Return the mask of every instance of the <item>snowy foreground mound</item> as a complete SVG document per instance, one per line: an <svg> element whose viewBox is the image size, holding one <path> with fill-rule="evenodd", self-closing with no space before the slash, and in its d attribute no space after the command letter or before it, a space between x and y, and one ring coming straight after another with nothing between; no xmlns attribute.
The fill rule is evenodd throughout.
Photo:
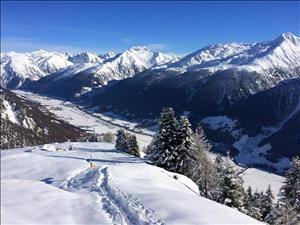
<svg viewBox="0 0 300 225"><path fill-rule="evenodd" d="M112 144L96 143L72 143L74 149L70 151L53 151L53 146L29 148L1 151L1 224L124 224L132 225L139 224L259 224L259 222L237 211L199 196L196 185L186 177L179 175L174 180L174 175L160 168L147 164L142 160L116 151ZM69 142L55 146L66 150L69 146ZM86 159L92 159L92 166Z"/></svg>

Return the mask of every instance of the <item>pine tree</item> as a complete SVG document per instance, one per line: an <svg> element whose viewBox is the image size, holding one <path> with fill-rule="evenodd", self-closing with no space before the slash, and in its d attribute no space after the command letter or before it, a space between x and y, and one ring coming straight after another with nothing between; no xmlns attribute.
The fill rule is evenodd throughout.
<svg viewBox="0 0 300 225"><path fill-rule="evenodd" d="M156 165L165 169L176 172L175 170L176 164L176 159L175 150L178 146L177 134L178 126L178 122L175 117L174 112L172 108L165 108L162 112L159 119L159 131L154 139L148 149L148 159L152 161Z"/></svg>
<svg viewBox="0 0 300 225"><path fill-rule="evenodd" d="M117 150L126 152L128 151L127 146L127 139L126 141L127 137L125 136L127 136L124 130L122 129L121 129L117 131L117 135L116 142L115 146Z"/></svg>
<svg viewBox="0 0 300 225"><path fill-rule="evenodd" d="M218 184L217 191L217 201L230 207L236 208L242 211L243 209L243 205L245 193L243 186L243 180L238 171L229 163L229 159L226 160L225 164L223 163L224 161L219 158L216 159L217 167L217 179Z"/></svg>
<svg viewBox="0 0 300 225"><path fill-rule="evenodd" d="M284 185L282 188L282 194L281 199L284 199L288 201L290 205L295 207L295 211L296 210L300 213L300 159L299 157L295 157L292 161L291 165L289 169L286 174L286 180Z"/></svg>
<svg viewBox="0 0 300 225"><path fill-rule="evenodd" d="M215 185L213 189L211 191L213 200L218 202L221 203L221 198L223 191L223 186L225 170L225 163L223 159L220 155L218 155L215 160L215 164L214 162L215 168Z"/></svg>
<svg viewBox="0 0 300 225"><path fill-rule="evenodd" d="M139 153L139 149L136 137L135 135L127 135L126 139L127 147L127 152L132 155L137 156L141 155Z"/></svg>
<svg viewBox="0 0 300 225"><path fill-rule="evenodd" d="M272 211L270 215L266 218L269 223L277 225L281 224L290 225L296 225L300 224L300 161L299 157L295 157L297 158L292 159L291 165L286 174L286 179L285 183L281 189L280 198L276 206Z"/></svg>
<svg viewBox="0 0 300 225"><path fill-rule="evenodd" d="M252 195L252 190L251 186L248 186L248 187L245 194L244 203L244 207L246 211L246 215L247 213L249 216L251 208L252 204L253 194Z"/></svg>
<svg viewBox="0 0 300 225"><path fill-rule="evenodd" d="M192 169L195 165L197 158L196 160L194 149L194 144L192 138L192 134L191 125L189 121L186 117L182 116L181 116L178 127L176 140L178 141L178 145L174 150L175 162L175 166L174 171L182 174L187 176L191 176L192 174Z"/></svg>
<svg viewBox="0 0 300 225"><path fill-rule="evenodd" d="M273 204L274 198L270 185L268 185L268 187L263 196L261 197L263 198L261 202L261 209L262 219L265 220L265 219L271 212L273 208Z"/></svg>

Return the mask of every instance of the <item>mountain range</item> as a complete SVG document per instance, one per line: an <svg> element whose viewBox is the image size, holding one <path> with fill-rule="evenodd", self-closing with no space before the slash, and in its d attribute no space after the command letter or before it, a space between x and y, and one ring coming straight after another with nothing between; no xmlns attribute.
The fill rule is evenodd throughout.
<svg viewBox="0 0 300 225"><path fill-rule="evenodd" d="M207 46L183 57L179 57L174 54L153 51L145 47L133 47L117 54L111 53L99 55L86 52L73 55L69 53L53 53L42 51L27 53L1 53L1 86L8 88L19 88L38 93L74 101L101 112L111 112L134 120L151 119L156 119L163 107L173 107L177 113L187 115L194 125L200 122L205 126L210 140L213 144L215 151L230 151L237 160L245 164L258 164L279 169L284 167L286 160L300 153L299 132L300 123L299 118L300 84L300 38L290 33L284 33L273 40L259 43L235 43L215 44Z"/></svg>

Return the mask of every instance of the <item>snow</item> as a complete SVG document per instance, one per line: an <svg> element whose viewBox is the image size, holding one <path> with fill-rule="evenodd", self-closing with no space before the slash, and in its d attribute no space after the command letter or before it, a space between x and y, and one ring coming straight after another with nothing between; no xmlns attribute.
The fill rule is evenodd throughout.
<svg viewBox="0 0 300 225"><path fill-rule="evenodd" d="M260 224L259 222L233 209L201 197L193 189L192 181L179 175L180 179L174 179L172 174L160 168L147 164L144 160L116 151L112 144L103 143L67 143L57 144L55 145L65 150L71 144L74 150L55 152L44 151L37 147L1 151L1 224L144 224ZM92 158L93 168L87 160Z"/></svg>
<svg viewBox="0 0 300 225"><path fill-rule="evenodd" d="M220 70L225 70L231 68L236 68L240 70L257 71L255 72L266 73L275 69L286 70L290 72L295 72L294 69L300 66L300 38L290 33L283 33L279 37L272 41L251 44L245 43L230 43L210 45L186 56L177 62L169 65L168 70L172 70L184 72L185 71L190 71L203 69L207 69L213 72ZM275 76L274 79L278 79Z"/></svg>
<svg viewBox="0 0 300 225"><path fill-rule="evenodd" d="M242 175L244 180L244 187L246 188L250 185L254 191L256 190L260 192L261 191L266 191L268 187L268 185L271 185L272 192L274 195L275 201L277 201L281 186L282 186L285 180L286 179L282 176L278 175L265 171L259 170L261 171L257 172L257 169L252 168L248 168Z"/></svg>
<svg viewBox="0 0 300 225"><path fill-rule="evenodd" d="M170 54L152 51L146 47L142 46L135 46L126 50L113 58L113 60L109 60L95 68L95 76L100 78L104 85L111 80L118 80L130 77L135 75L147 69L154 67L163 65L167 63L173 62L179 59L178 57L173 54Z"/></svg>
<svg viewBox="0 0 300 225"><path fill-rule="evenodd" d="M4 99L3 100L3 107L1 115L2 118L4 119L8 118L9 121L13 123L18 124L18 121L16 115L9 102Z"/></svg>
<svg viewBox="0 0 300 225"><path fill-rule="evenodd" d="M239 152L239 153L235 158L237 161L245 165L260 164L260 165L269 166L275 168L276 168L277 172L283 173L290 163L289 159L285 157L280 158L277 162L272 162L266 159L265 156L267 152L271 148L270 144L268 144L258 147L258 144L264 139L262 138L268 137L264 134L260 134L256 136L252 137L250 137L246 134L247 135L242 135L238 141L234 142L232 146L240 151Z"/></svg>
<svg viewBox="0 0 300 225"><path fill-rule="evenodd" d="M105 115L97 113L92 114L79 109L73 103L69 102L38 95L32 93L19 90L15 90L14 92L30 100L35 101L40 103L59 118L73 125L89 131L95 131L96 134L102 134L108 132L116 133L120 129L126 129L130 133L136 134L138 143L141 149L145 147L151 142L152 136L155 133L146 129L137 128L135 127L137 124L126 121L116 118L109 117Z"/></svg>
<svg viewBox="0 0 300 225"><path fill-rule="evenodd" d="M52 52L47 52L43 50L33 52L29 53L17 53L15 52L1 53L1 80L4 87L11 81L15 78L20 78L21 80L19 84L15 87L19 87L26 79L37 80L51 73L53 73L65 68L73 64L67 60L66 55L60 53Z"/></svg>
<svg viewBox="0 0 300 225"><path fill-rule="evenodd" d="M80 53L76 55L69 57L69 60L74 63L77 64L94 63L101 63L104 61L95 54L88 52L83 52L85 53Z"/></svg>
<svg viewBox="0 0 300 225"><path fill-rule="evenodd" d="M22 122L23 127L30 129L34 130L33 129L35 128L35 123L33 119L34 118L32 118L25 116L25 117Z"/></svg>
<svg viewBox="0 0 300 225"><path fill-rule="evenodd" d="M217 130L218 129L232 130L235 126L237 121L235 120L233 120L226 116L215 116L211 117L207 117L202 120L203 123L207 125L211 129Z"/></svg>

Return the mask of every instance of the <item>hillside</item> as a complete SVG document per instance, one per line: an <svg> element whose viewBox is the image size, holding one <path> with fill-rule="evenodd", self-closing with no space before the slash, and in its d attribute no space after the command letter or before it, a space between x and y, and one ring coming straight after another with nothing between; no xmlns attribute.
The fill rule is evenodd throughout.
<svg viewBox="0 0 300 225"><path fill-rule="evenodd" d="M199 196L197 188L193 182L184 176L179 175L174 179L173 174L154 166L147 164L142 160L116 151L111 144L99 143L66 143L55 146L51 145L20 149L1 151L1 224L118 224L195 224L259 224L261 223L233 209L209 200ZM48 151L55 148L68 149L70 144L74 147L72 151ZM86 159L90 159L95 165L91 168Z"/></svg>
<svg viewBox="0 0 300 225"><path fill-rule="evenodd" d="M23 98L16 94L2 88L0 89L1 123L1 144L0 149L35 145L40 144L65 141L70 140L76 140L84 134L82 130L60 119L59 119L40 104Z"/></svg>

